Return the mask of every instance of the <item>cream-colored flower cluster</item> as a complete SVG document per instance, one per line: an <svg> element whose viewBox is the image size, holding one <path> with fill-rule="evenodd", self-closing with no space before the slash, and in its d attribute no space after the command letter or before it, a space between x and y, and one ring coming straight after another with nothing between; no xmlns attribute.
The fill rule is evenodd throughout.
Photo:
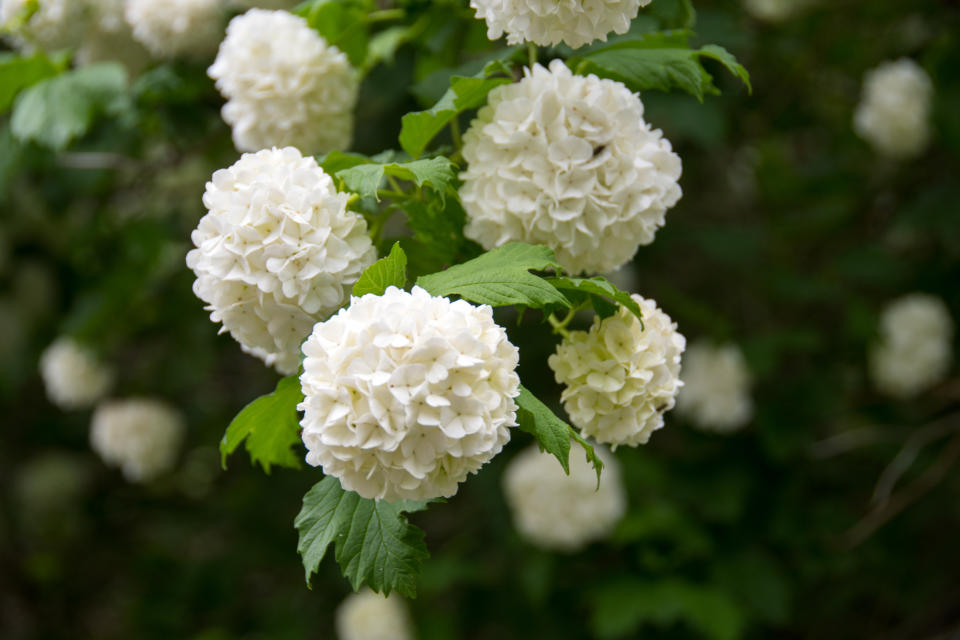
<svg viewBox="0 0 960 640"><path fill-rule="evenodd" d="M126 0L125 17L133 29L134 37L158 58L168 58L184 56L193 57L205 57L212 53L223 36L223 27L226 16L222 0Z"/></svg>
<svg viewBox="0 0 960 640"><path fill-rule="evenodd" d="M90 438L92 447L107 464L121 468L124 475L130 482L147 482L172 469L176 462L185 426L182 416L165 402L147 398L133 398L106 402L98 406L92 417Z"/></svg>
<svg viewBox="0 0 960 640"><path fill-rule="evenodd" d="M519 454L511 460L503 475L503 489L517 530L534 544L549 549L574 552L590 543L605 538L620 520L626 510L626 497L617 460L600 446L595 449L605 464L598 487L595 470L580 451L572 450L569 460L570 474L566 475L557 460L534 445Z"/></svg>
<svg viewBox="0 0 960 640"><path fill-rule="evenodd" d="M40 0L36 10L30 17L11 37L11 41L16 47L29 51L36 49L50 51L74 47L79 41L83 32L84 5L76 0ZM12 25L22 17L29 9L28 0L1 0L0 5L0 25Z"/></svg>
<svg viewBox="0 0 960 640"><path fill-rule="evenodd" d="M92 351L70 338L62 336L52 343L42 354L40 360L40 371L49 399L60 408L66 410L90 407L107 394L112 384L114 377L112 370L99 361Z"/></svg>
<svg viewBox="0 0 960 640"><path fill-rule="evenodd" d="M468 219L464 234L489 250L514 240L546 245L555 250L559 264L570 273L597 273L616 269L631 259L640 245L652 243L656 230L664 224L666 211L680 199L681 162L659 130L653 130L644 120L641 100L621 83L591 76L574 76L561 60L553 60L548 69L536 64L521 81L496 88L464 136L463 156L467 162L460 194Z"/></svg>
<svg viewBox="0 0 960 640"><path fill-rule="evenodd" d="M865 76L861 100L854 113L854 128L858 135L870 143L880 154L894 158L907 158L919 155L927 147L930 137L930 117L933 87L930 77L914 60L904 58L891 62L887 62L868 72Z"/></svg>
<svg viewBox="0 0 960 640"><path fill-rule="evenodd" d="M304 153L313 154L345 149L350 145L353 131L353 110L357 99L358 79L346 56L334 46L330 46L304 19L286 12L252 9L231 21L214 63L207 72L227 101L222 110L223 119L232 127L235 146L242 151L253 151L273 146L295 146Z"/></svg>
<svg viewBox="0 0 960 640"><path fill-rule="evenodd" d="M725 433L735 431L745 426L753 416L753 404L750 392L750 374L741 351L734 345L716 346L698 341L688 348L684 360L682 380L684 384L677 401L677 412L689 420L694 425L704 430Z"/></svg>
<svg viewBox="0 0 960 640"><path fill-rule="evenodd" d="M651 0L471 0L471 7L475 9L477 18L485 20L488 28L488 38L495 40L507 33L507 44L513 45L528 42L546 46L564 42L575 49L599 39L605 42L610 31L621 35L629 30L631 20L637 15L639 8L648 4Z"/></svg>
<svg viewBox="0 0 960 640"><path fill-rule="evenodd" d="M681 359L686 343L684 336L678 332L676 324L651 301L634 294L633 298L642 308L643 324L631 313L622 307L616 315L603 319L597 317L589 331L574 331L564 338L548 361L557 381L565 386L561 396L564 407L572 422L586 434L603 443L632 446L647 443L653 431L663 427L663 414L674 406L676 396L682 384L679 379Z"/></svg>
<svg viewBox="0 0 960 640"><path fill-rule="evenodd" d="M304 411L302 437L308 451L307 462L340 479L342 486L367 498L391 500L448 497L456 493L459 483L495 456L509 439L509 428L515 425L520 380L515 372L519 358L518 349L508 341L505 330L493 322L492 308L433 296L416 286L410 294L391 286L381 297L370 294L351 299L350 306L316 327L304 346L304 371L300 378L305 398L299 408Z"/></svg>
<svg viewBox="0 0 960 640"><path fill-rule="evenodd" d="M406 605L400 596L395 593L385 597L367 589L348 596L337 608L335 621L338 640L409 640L413 638L412 625Z"/></svg>
<svg viewBox="0 0 960 640"><path fill-rule="evenodd" d="M302 156L298 150L290 147L245 154L230 168L215 172L202 199L209 212L201 219L191 238L196 248L187 254L187 264L197 275L193 292L208 305L212 321L221 323L246 350L287 375L298 369L300 344L309 334L315 322L325 319L345 302L350 290L365 268L377 259L363 217L346 209L347 195L337 192L331 178L320 168L314 158Z"/></svg>
<svg viewBox="0 0 960 640"><path fill-rule="evenodd" d="M870 372L875 385L880 391L894 397L905 398L914 396L928 389L944 378L949 370L952 359L953 321L943 301L931 295L914 293L893 301L881 314L879 328L879 340L873 347L870 354Z"/></svg>

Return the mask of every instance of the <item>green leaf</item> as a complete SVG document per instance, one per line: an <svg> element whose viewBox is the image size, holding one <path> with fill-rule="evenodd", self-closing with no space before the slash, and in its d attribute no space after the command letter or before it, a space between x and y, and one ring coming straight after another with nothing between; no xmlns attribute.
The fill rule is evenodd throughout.
<svg viewBox="0 0 960 640"><path fill-rule="evenodd" d="M599 482L604 464L591 444L566 422L560 418L526 388L521 386L519 395L516 399L518 410L517 414L518 426L521 430L531 434L537 439L541 449L555 456L567 474L569 474L569 458L571 438L578 442L584 450L587 459L594 467Z"/></svg>
<svg viewBox="0 0 960 640"><path fill-rule="evenodd" d="M85 67L44 80L22 91L16 100L11 120L11 131L18 140L35 142L57 150L63 149L73 140L85 134L92 125L96 117L102 113L116 117L130 114L131 104L127 91L127 76L123 67L116 63L102 63Z"/></svg>
<svg viewBox="0 0 960 640"><path fill-rule="evenodd" d="M351 167L339 170L336 174L343 182L347 189L363 197L372 197L379 200L378 191L385 176L389 175L399 179L411 181L419 187L428 186L442 195L455 178L454 164L447 158L443 156L400 163L394 162L382 164L370 160L365 164L357 164Z"/></svg>
<svg viewBox="0 0 960 640"><path fill-rule="evenodd" d="M485 101L490 91L499 86L511 83L513 78L501 77L473 77L453 76L451 80L450 88L436 104L428 110L406 114L402 119L399 140L401 147L411 156L415 158L420 156L434 137L454 118L464 111L481 106ZM479 76L487 75L484 70Z"/></svg>
<svg viewBox="0 0 960 640"><path fill-rule="evenodd" d="M327 476L304 495L303 506L295 520L295 526L299 533L298 551L301 555L308 585L331 543L335 543L335 556L343 574L355 590L366 584L372 589L386 595L395 590L408 597L416 597L416 580L423 562L429 557L421 530L408 522L404 514L425 509L428 503L424 501L376 501L362 498L354 492L344 490L336 478Z"/></svg>
<svg viewBox="0 0 960 640"><path fill-rule="evenodd" d="M298 376L293 375L281 379L272 393L260 397L249 404L235 417L228 427L220 443L221 463L225 469L227 456L233 453L242 441L246 440L245 446L254 464L260 464L266 473L270 472L271 464L291 468L300 468L299 458L291 448L300 442L300 429L297 406L303 398Z"/></svg>
<svg viewBox="0 0 960 640"><path fill-rule="evenodd" d="M711 640L734 640L740 637L744 626L743 612L719 589L674 579L665 579L655 582L647 582L637 579L626 579L605 584L590 595L592 625L595 638L606 639L638 636L642 625L648 624L659 627L669 627L679 622L683 623L699 637Z"/></svg>
<svg viewBox="0 0 960 640"><path fill-rule="evenodd" d="M411 26L393 26L375 34L370 39L366 64L367 68L371 68L380 62L393 63L396 52L415 32Z"/></svg>
<svg viewBox="0 0 960 640"><path fill-rule="evenodd" d="M541 450L554 455L559 461L565 472L569 475L570 432L573 428L557 416L543 403L527 389L521 385L520 394L516 399L518 407L517 415L518 427L522 430L534 436L538 442Z"/></svg>
<svg viewBox="0 0 960 640"><path fill-rule="evenodd" d="M476 258L443 271L418 278L416 284L437 296L446 296L456 294L475 303L494 306L521 305L538 308L553 304L569 309L570 303L550 282L528 271L559 267L552 250L547 247L514 242L488 252Z"/></svg>
<svg viewBox="0 0 960 640"><path fill-rule="evenodd" d="M667 91L678 89L686 91L702 101L705 95L720 93L712 77L702 65L702 58L712 59L719 62L747 86L748 91L752 91L747 70L726 50L716 45L708 45L698 50L690 49L687 44L690 33L682 30L645 34L633 40L622 41L586 54L581 58L570 60L578 74L592 73L602 77L621 81L634 91L654 90Z"/></svg>
<svg viewBox="0 0 960 640"><path fill-rule="evenodd" d="M330 175L334 175L343 170L351 168L360 165L372 163L372 159L361 154L336 151L331 151L325 155L317 157L317 162L324 171Z"/></svg>
<svg viewBox="0 0 960 640"><path fill-rule="evenodd" d="M406 285L406 273L407 257L397 241L393 246L388 256L376 261L362 273L352 290L352 295L358 297L370 293L377 295L382 295L390 285L403 289Z"/></svg>
<svg viewBox="0 0 960 640"><path fill-rule="evenodd" d="M598 276L590 278L577 278L561 277L549 279L550 283L562 291L574 291L586 294L592 298L600 297L607 298L624 307L643 322L642 312L638 303L632 298L630 294L619 289L605 278ZM600 316L605 317L612 315L609 310L595 302L594 306ZM617 307L613 305L613 312Z"/></svg>
<svg viewBox="0 0 960 640"><path fill-rule="evenodd" d="M23 57L10 53L0 53L0 114L7 111L20 91L40 81L56 75L62 71L62 65L56 64L43 53L38 53L28 57Z"/></svg>
<svg viewBox="0 0 960 640"><path fill-rule="evenodd" d="M657 0L657 2L651 5L645 13L659 20L661 28L673 29L677 28L692 29L696 21L696 13L691 0Z"/></svg>
<svg viewBox="0 0 960 640"><path fill-rule="evenodd" d="M352 66L359 69L363 67L367 56L369 36L366 3L354 2L347 0L323 0L302 6L298 14L305 17L310 27L314 29L331 45L335 46L346 54Z"/></svg>

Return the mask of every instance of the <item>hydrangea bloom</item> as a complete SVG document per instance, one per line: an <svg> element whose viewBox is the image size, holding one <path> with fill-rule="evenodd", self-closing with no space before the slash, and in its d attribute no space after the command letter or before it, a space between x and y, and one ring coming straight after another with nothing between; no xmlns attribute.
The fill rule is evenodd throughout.
<svg viewBox="0 0 960 640"><path fill-rule="evenodd" d="M463 156L468 163L460 193L468 218L464 234L490 250L513 240L547 245L555 250L558 262L571 273L611 271L632 259L639 245L652 243L656 230L663 225L666 211L680 199L681 162L659 130L653 130L643 119L643 104L621 83L591 76L574 76L562 61L554 60L548 69L536 64L520 82L495 88L464 136Z"/></svg>
<svg viewBox="0 0 960 640"><path fill-rule="evenodd" d="M197 275L193 292L206 303L213 322L220 322L247 351L286 374L295 373L299 363L299 345L317 321L325 319L345 302L348 292L365 268L374 262L377 257L362 216L346 209L347 195L336 192L332 179L320 168L313 157L303 157L298 150L290 147L245 154L230 168L215 172L202 199L208 211L191 236L196 248L187 254L187 264Z"/></svg>
<svg viewBox="0 0 960 640"><path fill-rule="evenodd" d="M11 38L12 43L19 48L29 51L36 48L46 51L68 48L76 45L83 31L83 4L74 0L40 0L36 11L30 18ZM0 0L0 25L7 25L17 20L28 8L28 0Z"/></svg>
<svg viewBox="0 0 960 640"><path fill-rule="evenodd" d="M77 64L86 65L104 61L117 61L124 65L130 74L135 74L142 70L150 61L149 51L134 38L131 26L124 19L124 6L127 0L86 0L88 11L87 29L76 51Z"/></svg>
<svg viewBox="0 0 960 640"><path fill-rule="evenodd" d="M688 349L684 359L683 374L682 378L684 386L677 399L677 411L691 421L693 425L705 430L724 433L738 430L748 423L753 413L753 405L749 390L750 378L746 363L740 350L734 345L716 346L706 343L695 343Z"/></svg>
<svg viewBox="0 0 960 640"><path fill-rule="evenodd" d="M92 447L107 464L120 467L127 481L144 483L172 469L176 461L184 430L183 418L176 410L161 401L145 398L133 398L124 400L108 401L98 406L93 415L90 434Z"/></svg>
<svg viewBox="0 0 960 640"><path fill-rule="evenodd" d="M533 543L544 548L565 551L575 551L594 541L601 540L609 534L625 512L626 500L617 460L601 447L595 447L604 464L599 486L594 468L580 452L572 451L569 459L570 475L566 475L555 457L541 451L535 444L512 459L503 476L503 488L517 530Z"/></svg>
<svg viewBox="0 0 960 640"><path fill-rule="evenodd" d="M409 614L403 600L393 592L388 598L367 589L349 596L338 606L336 613L336 631L339 640L411 640L413 636Z"/></svg>
<svg viewBox="0 0 960 640"><path fill-rule="evenodd" d="M61 336L49 346L40 357L40 370L49 400L62 409L77 409L92 406L108 392L113 382L113 372L99 361L92 352L71 338Z"/></svg>
<svg viewBox="0 0 960 640"><path fill-rule="evenodd" d="M133 31L134 37L158 58L172 58L181 56L204 57L211 54L222 37L225 15L222 0L126 0L125 16Z"/></svg>
<svg viewBox="0 0 960 640"><path fill-rule="evenodd" d="M651 301L634 294L633 298L642 307L643 325L623 307L616 315L603 319L597 317L589 331L573 331L565 338L548 361L557 381L566 386L560 398L572 422L586 434L603 443L633 446L647 443L653 431L663 427L663 414L674 406L677 393L682 384L679 380L681 357L686 345L684 336L678 332L676 324Z"/></svg>
<svg viewBox="0 0 960 640"><path fill-rule="evenodd" d="M298 408L304 411L302 438L308 450L307 462L340 479L343 487L367 498L392 500L449 497L456 493L458 484L497 454L509 439L509 427L516 425L516 397L519 393L518 350L507 339L506 332L493 321L492 308L433 296L416 286L410 294L390 286L382 297L369 294L352 300L350 305L326 322L317 324L302 349L306 357L301 382L305 399Z"/></svg>
<svg viewBox="0 0 960 640"><path fill-rule="evenodd" d="M506 33L508 45L520 44L526 41L546 46L554 45L564 42L575 49L599 39L605 42L610 31L620 34L628 32L631 20L637 15L639 8L648 4L650 0L521 0L471 0L470 6L475 9L477 17L486 21L489 39L496 40Z"/></svg>
<svg viewBox="0 0 960 640"><path fill-rule="evenodd" d="M896 61L885 63L867 73L864 80L863 93L854 115L854 127L859 136L866 140L881 154L895 158L906 158L918 155L927 147L930 135L930 114L933 88L931 80L925 71L912 60L904 58Z"/></svg>
<svg viewBox="0 0 960 640"><path fill-rule="evenodd" d="M894 301L881 314L879 329L879 341L873 346L870 356L870 373L877 388L888 395L902 398L914 396L942 380L948 372L952 357L953 322L946 306L939 298L925 294L911 294Z"/></svg>
<svg viewBox="0 0 960 640"><path fill-rule="evenodd" d="M240 151L252 151L272 146L294 145L305 153L318 153L348 148L352 137L353 114L358 88L357 75L342 52L327 43L304 19L286 12L253 9L231 21L214 63L207 71L227 101L222 110L223 119L232 126L235 145Z"/></svg>

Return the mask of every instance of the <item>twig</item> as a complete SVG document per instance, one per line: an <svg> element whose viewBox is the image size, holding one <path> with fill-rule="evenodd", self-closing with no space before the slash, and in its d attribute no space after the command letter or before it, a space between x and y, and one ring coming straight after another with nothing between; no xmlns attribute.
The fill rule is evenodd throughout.
<svg viewBox="0 0 960 640"><path fill-rule="evenodd" d="M919 478L902 490L894 495L884 504L875 506L870 512L843 535L844 546L848 548L856 547L867 539L877 530L919 499L943 480L950 469L960 456L960 435L957 435L942 449L938 457Z"/></svg>
<svg viewBox="0 0 960 640"><path fill-rule="evenodd" d="M960 430L960 414L952 414L923 427L911 436L904 444L902 448L880 475L871 500L873 504L884 505L889 499L890 495L899 479L907 472L916 460L923 448L954 431Z"/></svg>

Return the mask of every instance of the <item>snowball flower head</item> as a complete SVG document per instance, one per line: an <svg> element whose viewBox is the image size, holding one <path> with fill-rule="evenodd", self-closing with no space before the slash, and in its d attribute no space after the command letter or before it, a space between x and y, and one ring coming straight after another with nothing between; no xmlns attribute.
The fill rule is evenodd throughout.
<svg viewBox="0 0 960 640"><path fill-rule="evenodd" d="M113 382L113 372L96 358L90 350L69 337L60 337L49 346L40 357L40 371L48 397L55 405L66 410L90 407L103 397L109 390Z"/></svg>
<svg viewBox="0 0 960 640"><path fill-rule="evenodd" d="M750 375L744 358L739 348L734 345L715 346L708 343L699 342L690 346L684 358L682 381L684 386L678 397L677 411L695 426L704 430L724 433L738 430L748 423L753 413L753 405L750 393Z"/></svg>
<svg viewBox="0 0 960 640"><path fill-rule="evenodd" d="M605 538L623 516L626 506L626 499L617 460L600 446L594 449L605 463L598 488L596 472L580 451L572 451L569 460L570 474L566 475L554 456L541 452L535 444L511 460L503 476L503 489L517 530L534 544L544 548L562 551L576 551L590 543Z"/></svg>
<svg viewBox="0 0 960 640"><path fill-rule="evenodd" d="M172 469L176 461L184 431L183 417L173 408L161 401L145 398L133 398L106 402L98 406L93 415L90 434L92 447L107 464L120 467L127 480L133 482L146 482Z"/></svg>
<svg viewBox="0 0 960 640"><path fill-rule="evenodd" d="M133 31L134 37L158 58L191 57L207 57L222 38L225 15L221 0L126 0L125 16Z"/></svg>
<svg viewBox="0 0 960 640"><path fill-rule="evenodd" d="M536 64L521 81L494 89L464 136L463 155L469 166L460 176L464 182L459 192L468 218L464 234L490 250L514 240L546 245L554 249L559 264L572 273L613 271L631 259L640 245L652 243L656 230L663 225L666 211L680 199L681 162L659 130L653 130L643 119L643 106L638 97L617 81L573 75L561 60L552 61L548 70Z"/></svg>
<svg viewBox="0 0 960 640"><path fill-rule="evenodd" d="M36 49L48 51L73 47L78 41L83 30L83 4L74 0L39 0L36 11L30 17L15 33L11 38L12 43L19 48L29 51ZM0 0L0 25L8 26L14 23L29 10L29 0Z"/></svg>
<svg viewBox="0 0 960 640"><path fill-rule="evenodd" d="M289 147L246 154L230 168L215 172L202 199L209 213L202 218L191 236L196 248L187 254L187 265L197 274L193 292L206 303L213 321L221 323L246 350L287 375L298 369L300 343L306 338L315 322L325 319L345 302L349 291L365 268L374 262L377 256L362 216L346 209L347 195L337 192L331 178L320 168L313 157L303 157L298 150Z"/></svg>
<svg viewBox="0 0 960 640"><path fill-rule="evenodd" d="M235 146L242 151L253 151L272 146L294 145L305 153L313 154L348 148L353 130L353 110L357 99L358 79L346 56L334 46L330 46L304 19L286 12L253 9L231 20L214 64L207 71L227 101L222 110L223 119L232 127Z"/></svg>
<svg viewBox="0 0 960 640"><path fill-rule="evenodd" d="M509 427L516 425L516 397L519 393L518 350L508 341L505 330L493 322L492 308L433 296L416 286L410 294L390 286L382 297L370 294L351 299L351 304L326 322L317 324L302 349L306 357L301 382L305 398L299 408L304 411L302 437L308 451L305 461L340 479L342 486L365 497L388 500L446 498L456 493L458 484L497 454L509 439Z"/></svg>
<svg viewBox="0 0 960 640"><path fill-rule="evenodd" d="M912 60L905 58L885 63L867 73L864 80L862 97L854 115L854 128L858 135L870 143L880 154L894 158L909 158L920 154L927 146L930 136L930 116L933 88L931 80L925 71Z"/></svg>
<svg viewBox="0 0 960 640"><path fill-rule="evenodd" d="M506 32L508 44L513 45L530 42L544 46L554 45L564 42L575 49L598 39L605 41L611 31L621 35L629 30L630 23L641 7L650 4L649 0L472 0L469 5L476 10L477 17L487 22L489 40L497 40Z"/></svg>
<svg viewBox="0 0 960 640"><path fill-rule="evenodd" d="M870 352L870 373L877 388L884 393L894 397L905 398L917 395L943 379L949 371L952 358L953 322L946 306L940 299L930 295L917 293L905 296L891 303L881 314L879 329L879 339Z"/></svg>
<svg viewBox="0 0 960 640"><path fill-rule="evenodd" d="M686 343L684 336L678 332L676 324L651 301L635 294L631 297L641 306L643 324L631 313L622 307L616 315L603 319L597 317L589 331L573 331L565 338L547 361L558 382L566 386L560 398L572 422L586 434L603 443L633 446L647 443L653 431L664 427L663 414L674 406L677 393L682 384L679 379L681 359Z"/></svg>
<svg viewBox="0 0 960 640"><path fill-rule="evenodd" d="M337 608L335 621L338 640L411 640L413 636L411 623L405 602L395 592L386 597L367 589L349 596Z"/></svg>

